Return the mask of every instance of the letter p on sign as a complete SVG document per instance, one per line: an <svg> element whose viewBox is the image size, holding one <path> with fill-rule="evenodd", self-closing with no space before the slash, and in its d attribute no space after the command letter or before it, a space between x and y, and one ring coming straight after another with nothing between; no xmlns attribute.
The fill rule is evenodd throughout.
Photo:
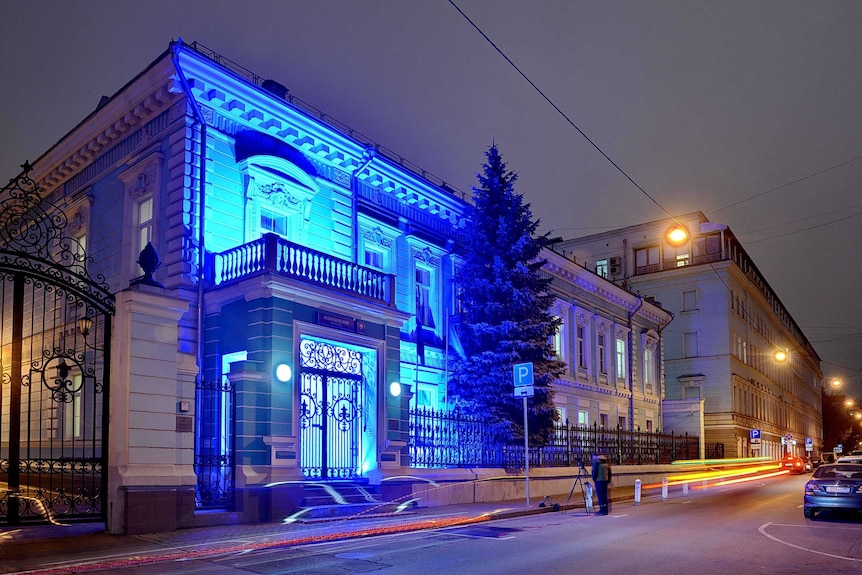
<svg viewBox="0 0 862 575"><path fill-rule="evenodd" d="M513 367L514 387L532 386L534 384L533 369L532 361L528 363L516 364Z"/></svg>

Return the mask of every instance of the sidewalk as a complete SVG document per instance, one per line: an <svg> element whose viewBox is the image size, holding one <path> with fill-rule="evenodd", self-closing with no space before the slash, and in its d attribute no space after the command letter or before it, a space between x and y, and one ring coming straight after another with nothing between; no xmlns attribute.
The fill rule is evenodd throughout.
<svg viewBox="0 0 862 575"><path fill-rule="evenodd" d="M529 508L525 500L415 508L396 514L311 521L300 523L267 523L187 529L169 532L130 536L108 535L101 524L43 525L0 529L0 573L69 573L60 566L97 560L109 568L113 562L118 570L123 566L216 555L221 553L277 547L285 547L329 541L445 527L525 515L554 512L554 503L559 505L559 511L570 513L585 513L583 497L579 491L572 496L569 506L565 507L568 493L552 497L550 507L538 507L543 498L532 499ZM634 497L634 488L614 487L611 494L612 502L632 501Z"/></svg>

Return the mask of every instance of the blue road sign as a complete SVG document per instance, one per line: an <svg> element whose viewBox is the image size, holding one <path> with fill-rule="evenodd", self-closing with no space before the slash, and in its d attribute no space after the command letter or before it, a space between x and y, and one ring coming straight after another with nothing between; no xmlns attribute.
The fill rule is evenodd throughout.
<svg viewBox="0 0 862 575"><path fill-rule="evenodd" d="M534 384L533 367L533 362L517 364L513 366L514 387L532 386Z"/></svg>
<svg viewBox="0 0 862 575"><path fill-rule="evenodd" d="M750 429L750 444L754 447L759 447L761 443L761 429Z"/></svg>

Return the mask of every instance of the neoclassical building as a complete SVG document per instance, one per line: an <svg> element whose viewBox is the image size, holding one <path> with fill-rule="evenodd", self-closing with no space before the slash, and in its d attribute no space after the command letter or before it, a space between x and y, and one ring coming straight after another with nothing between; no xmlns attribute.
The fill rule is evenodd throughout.
<svg viewBox="0 0 862 575"><path fill-rule="evenodd" d="M2 523L17 524L44 519L45 508L60 516L104 521L112 533L138 533L222 522L278 520L301 505L306 485L353 481L379 484L385 479L429 472L410 459L410 409L446 410L449 358L459 350L449 319L456 305L453 283L468 197L291 95L280 83L262 78L203 47L178 41L85 118L6 187L0 199L2 293L0 419L0 480L6 481L0 504ZM562 419L585 426L645 431L663 429L664 329L673 317L653 300L643 298L564 257L545 250L557 300L554 311L564 322L554 344L570 371L557 385L556 401Z"/></svg>
<svg viewBox="0 0 862 575"><path fill-rule="evenodd" d="M557 248L584 261L609 280L658 300L675 318L664 334L664 372L666 384L666 424L671 428L696 432L703 425L705 442L724 443L726 456L768 456L776 459L786 453L804 456L822 449L822 421L821 388L823 380L819 356L738 239L726 225L710 222L702 212L694 212L671 219L659 220L561 242ZM668 232L679 224L686 230L685 239L675 244L668 241ZM786 352L785 361L776 361L776 351Z"/></svg>

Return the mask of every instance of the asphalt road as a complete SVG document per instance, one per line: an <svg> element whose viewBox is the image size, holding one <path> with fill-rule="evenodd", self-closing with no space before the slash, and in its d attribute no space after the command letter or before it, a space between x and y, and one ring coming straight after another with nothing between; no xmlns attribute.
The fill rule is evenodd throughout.
<svg viewBox="0 0 862 575"><path fill-rule="evenodd" d="M449 528L292 547L231 552L206 558L123 567L124 575L181 574L232 575L269 574L333 575L362 573L410 575L443 574L498 575L535 573L544 575L601 574L678 575L687 574L833 574L862 572L862 515L833 514L814 521L804 519L801 507L802 488L807 476L782 476L755 482L690 491L687 497L676 494L664 501L655 496L636 506L631 502L614 504L610 516L598 517L575 511L541 514ZM63 571L71 573L117 573L116 565L109 570Z"/></svg>

